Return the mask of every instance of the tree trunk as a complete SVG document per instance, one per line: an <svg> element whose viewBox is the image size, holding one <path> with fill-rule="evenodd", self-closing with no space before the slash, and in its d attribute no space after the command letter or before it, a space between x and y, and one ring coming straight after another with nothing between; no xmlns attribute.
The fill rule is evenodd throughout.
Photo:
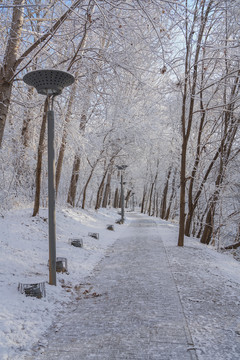
<svg viewBox="0 0 240 360"><path fill-rule="evenodd" d="M172 189L169 201L168 207L166 211L166 213L164 219L167 220L169 219L171 209L173 200L176 192L175 186L177 170L175 167L175 169L172 181Z"/></svg>
<svg viewBox="0 0 240 360"><path fill-rule="evenodd" d="M148 207L149 202L151 189L149 189L146 194L146 198L143 212L145 213L143 214L146 214L148 210L149 206Z"/></svg>
<svg viewBox="0 0 240 360"><path fill-rule="evenodd" d="M185 139L183 138L182 148L181 161L180 185L180 206L179 225L178 245L180 247L184 245L184 236L185 216L185 191L186 168L186 155L187 143Z"/></svg>
<svg viewBox="0 0 240 360"><path fill-rule="evenodd" d="M147 192L145 187L144 187L142 200L141 205L141 213L144 213L145 202L146 194Z"/></svg>
<svg viewBox="0 0 240 360"><path fill-rule="evenodd" d="M25 148L29 146L30 139L31 137L29 129L29 126L32 119L32 113L29 109L25 109L27 110L24 113L24 117L22 129L21 136L22 134L22 141L23 145ZM34 92L34 88L32 87L30 88L28 88L28 101L29 101L33 98Z"/></svg>
<svg viewBox="0 0 240 360"><path fill-rule="evenodd" d="M156 217L159 217L159 194L157 191L156 195L155 208L156 209L155 213Z"/></svg>
<svg viewBox="0 0 240 360"><path fill-rule="evenodd" d="M178 246L184 246L185 221L185 204L186 182L186 166L187 148L192 126L194 106L195 104L195 98L197 83L199 60L200 51L202 47L202 41L205 28L207 24L207 20L213 4L213 0L210 0L205 10L206 3L205 0L201 1L201 8L198 8L198 2L195 4L194 17L190 33L186 35L186 45L185 68L185 76L181 116L182 134L182 146L181 161L180 184L180 208L179 225ZM197 39L196 42L197 43L194 55L194 61L191 63L192 42L195 35ZM194 35L194 28L198 20L200 20L200 24L198 34ZM193 68L192 80L190 83L189 75ZM187 105L187 98L188 91L190 92L189 103ZM186 16L186 30L188 30L188 20ZM188 115L186 118L187 109L188 107Z"/></svg>
<svg viewBox="0 0 240 360"><path fill-rule="evenodd" d="M166 181L163 192L161 201L160 212L160 218L163 219L165 218L166 214L167 199L168 191L169 181L172 169L171 167L168 172Z"/></svg>
<svg viewBox="0 0 240 360"><path fill-rule="evenodd" d="M56 194L57 196L59 186L62 168L65 151L66 147L68 131L68 124L70 123L73 103L75 98L76 92L77 81L75 81L71 89L71 92L69 100L68 105L67 111L64 123L63 133L57 162L56 169ZM75 78L77 78L78 72L75 74Z"/></svg>
<svg viewBox="0 0 240 360"><path fill-rule="evenodd" d="M131 190L129 190L128 189L127 194L125 198L125 208L128 208L128 204L131 194Z"/></svg>
<svg viewBox="0 0 240 360"><path fill-rule="evenodd" d="M214 215L215 209L215 204L212 204L209 209L206 217L204 229L201 238L200 242L207 245L210 243L211 239L211 237L213 230Z"/></svg>
<svg viewBox="0 0 240 360"><path fill-rule="evenodd" d="M1 149L6 120L9 108L11 95L12 91L13 81L13 77L15 73L18 50L20 43L20 38L22 30L23 20L23 8L20 6L24 4L25 0L14 0L14 3L12 19L10 31L6 49L3 61L3 65L0 69L0 147Z"/></svg>
<svg viewBox="0 0 240 360"><path fill-rule="evenodd" d="M93 175L96 165L94 166L93 166L89 176L86 183L84 187L83 193L82 208L83 210L85 207L86 196L87 188Z"/></svg>
<svg viewBox="0 0 240 360"><path fill-rule="evenodd" d="M114 200L114 204L113 207L116 208L118 208L119 200L119 191L117 187L115 190Z"/></svg>
<svg viewBox="0 0 240 360"><path fill-rule="evenodd" d="M151 216L152 204L152 198L154 187L156 184L157 179L158 175L158 171L159 161L158 159L157 164L156 168L157 168L154 180L152 184L150 189L149 200L148 215Z"/></svg>
<svg viewBox="0 0 240 360"><path fill-rule="evenodd" d="M148 215L151 216L152 201L152 197L154 185L154 181L151 186L149 197L149 204L148 211Z"/></svg>
<svg viewBox="0 0 240 360"><path fill-rule="evenodd" d="M75 205L76 193L78 180L79 176L80 162L80 156L77 154L76 153L74 160L72 174L69 189L68 194L67 201L70 205L74 207Z"/></svg>
<svg viewBox="0 0 240 360"><path fill-rule="evenodd" d="M100 208L102 200L104 186L104 182L108 171L107 169L104 173L103 177L98 189L96 202L95 209L96 210Z"/></svg>
<svg viewBox="0 0 240 360"><path fill-rule="evenodd" d="M103 195L102 207L105 208L107 207L108 203L109 196L110 192L111 176L111 172L109 172L107 177L107 181L105 186L104 197Z"/></svg>
<svg viewBox="0 0 240 360"><path fill-rule="evenodd" d="M199 127L198 134L197 147L195 160L191 175L188 194L188 212L186 220L185 229L185 235L190 237L190 233L191 227L194 211L197 205L197 200L196 202L195 200L193 205L193 187L198 167L200 161L201 143L202 132L206 113L203 108L202 91L200 94L200 108L202 112L201 119Z"/></svg>
<svg viewBox="0 0 240 360"><path fill-rule="evenodd" d="M234 116L234 101L230 101L227 107L228 111L224 111L223 116L224 120L223 127L223 137L220 148L221 150L220 157L220 161L218 174L215 183L215 190L213 196L211 197L209 210L207 214L204 229L201 238L200 242L206 244L210 243L213 230L214 217L216 205L219 199L221 188L227 168L229 158L231 154L232 146L238 129L239 123L239 119ZM234 85L232 86L230 99L232 100L236 98L239 92L239 85L240 69L235 79Z"/></svg>
<svg viewBox="0 0 240 360"><path fill-rule="evenodd" d="M41 183L42 162L42 158L44 150L44 140L45 136L47 119L48 103L48 99L46 98L44 105L44 110L41 128L40 133L38 149L37 157L36 178L35 182L36 186L35 193L35 199L34 203L33 216L35 216L38 214L40 205L40 201Z"/></svg>
<svg viewBox="0 0 240 360"><path fill-rule="evenodd" d="M54 25L39 38L26 50L22 54L19 58L17 58L23 22L23 8L22 6L26 0L14 0L13 12L11 26L6 49L4 56L2 68L0 66L0 149L2 145L3 136L10 103L13 83L14 77L23 69L20 69L16 74L16 70L20 63L25 59L41 44L43 48L47 39L53 36L53 35L59 28L73 11L79 6L82 0L75 1L68 9L54 24ZM28 64L36 57L34 55L28 63Z"/></svg>
<svg viewBox="0 0 240 360"><path fill-rule="evenodd" d="M66 147L68 131L68 126L71 120L72 108L74 100L75 100L77 84L78 75L79 71L77 70L75 74L75 81L72 87L65 119L63 132L61 144L56 168L56 196L58 191L61 174L64 156ZM78 53L85 48L87 40L87 25L89 21L89 12L86 16L87 18L84 28L84 32L74 56L71 61L68 67L68 71L70 70L75 60ZM86 123L86 118L84 110L80 122L80 131L84 132ZM73 199L71 198L70 204L72 205L73 202L75 202L75 198ZM72 175L71 181L75 182ZM79 167L78 172L80 168L80 158L79 160ZM70 183L70 187L71 187L71 183ZM72 188L74 185L72 184ZM71 192L70 188L69 191ZM90 9L93 10L93 8ZM75 194L76 196L76 191Z"/></svg>
<svg viewBox="0 0 240 360"><path fill-rule="evenodd" d="M74 207L75 203L76 191L79 178L80 166L81 159L80 155L80 151L81 150L77 149L74 159L72 174L69 188L67 202ZM90 93L88 93L86 97L83 111L81 117L80 122L80 126L79 128L82 135L86 132L85 131L87 120L87 113L89 105L90 99ZM90 84L89 87L90 89Z"/></svg>

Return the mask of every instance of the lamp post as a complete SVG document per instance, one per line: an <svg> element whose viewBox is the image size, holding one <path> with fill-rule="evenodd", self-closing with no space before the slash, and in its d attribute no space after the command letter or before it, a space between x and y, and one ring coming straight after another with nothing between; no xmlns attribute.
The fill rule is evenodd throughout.
<svg viewBox="0 0 240 360"><path fill-rule="evenodd" d="M124 223L124 196L123 179L123 175L122 171L126 169L127 167L127 165L120 165L122 166L117 165L118 170L120 170L121 174L121 223Z"/></svg>
<svg viewBox="0 0 240 360"><path fill-rule="evenodd" d="M48 110L47 114L48 130L48 213L49 235L49 285L56 285L56 226L55 203L55 157L54 134L54 120L53 101L56 96L61 94L64 87L70 86L75 80L73 76L67 72L56 70L47 69L43 70L38 70L27 73L23 78L23 80L27 85L35 87L38 93L47 96L48 100Z"/></svg>

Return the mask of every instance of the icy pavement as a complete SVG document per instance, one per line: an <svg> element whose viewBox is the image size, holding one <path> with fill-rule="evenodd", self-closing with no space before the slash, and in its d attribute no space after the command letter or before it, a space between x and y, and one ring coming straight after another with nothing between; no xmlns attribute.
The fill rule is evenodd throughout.
<svg viewBox="0 0 240 360"><path fill-rule="evenodd" d="M37 354L26 359L43 360L85 360L89 359L116 360L126 359L133 360L149 360L153 359L164 360L178 360L197 359L196 355L173 275L172 275L165 249L162 242L160 229L152 218L144 218L139 215L132 215L132 220L124 235L115 242L108 254L98 265L92 276L87 279L84 284L79 284L81 291L79 300L64 315L60 316L47 335L48 345L42 350L43 354Z"/></svg>

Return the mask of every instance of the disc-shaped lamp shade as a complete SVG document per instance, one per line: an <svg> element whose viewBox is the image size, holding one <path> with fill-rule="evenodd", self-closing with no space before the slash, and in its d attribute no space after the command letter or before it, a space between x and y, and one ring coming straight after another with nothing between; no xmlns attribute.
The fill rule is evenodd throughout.
<svg viewBox="0 0 240 360"><path fill-rule="evenodd" d="M35 87L38 93L44 95L58 95L62 93L63 88L71 85L75 81L74 76L67 72L56 70L47 69L45 70L38 70L27 73L23 78L23 80L27 85Z"/></svg>
<svg viewBox="0 0 240 360"><path fill-rule="evenodd" d="M124 170L129 166L127 165L120 165L122 166L117 165L118 170Z"/></svg>

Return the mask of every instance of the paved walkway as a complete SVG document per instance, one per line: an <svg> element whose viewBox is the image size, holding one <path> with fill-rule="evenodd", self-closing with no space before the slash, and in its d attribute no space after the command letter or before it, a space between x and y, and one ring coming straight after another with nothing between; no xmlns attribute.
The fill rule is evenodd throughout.
<svg viewBox="0 0 240 360"><path fill-rule="evenodd" d="M86 284L82 289L82 298L76 307L61 319L62 326L57 333L53 332L48 335L49 345L45 349L44 354L36 358L47 360L86 360L90 359L109 360L119 360L123 359L134 360L179 360L196 359L190 335L186 323L182 308L159 231L153 219L142 219L136 215L132 215L132 221L127 230L125 237L119 238L109 253L97 267L93 276L87 280ZM152 236L152 227L156 227L156 235Z"/></svg>

